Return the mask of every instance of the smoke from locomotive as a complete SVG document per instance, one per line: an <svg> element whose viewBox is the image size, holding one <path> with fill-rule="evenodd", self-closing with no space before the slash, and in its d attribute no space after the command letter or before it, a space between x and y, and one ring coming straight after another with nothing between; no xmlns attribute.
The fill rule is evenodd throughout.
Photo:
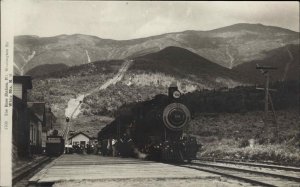
<svg viewBox="0 0 300 187"><path fill-rule="evenodd" d="M198 150L198 146L195 138L188 135L185 132L191 119L191 113L188 105L176 86L170 86L168 95L157 95L154 99L147 101L136 103L120 109L119 113L115 120L102 129L98 134L98 138L99 142L108 141L109 145L112 139L116 139L118 143L117 146L118 153L122 156L128 156L147 155L147 158L152 160L167 161L181 161L194 159Z"/></svg>

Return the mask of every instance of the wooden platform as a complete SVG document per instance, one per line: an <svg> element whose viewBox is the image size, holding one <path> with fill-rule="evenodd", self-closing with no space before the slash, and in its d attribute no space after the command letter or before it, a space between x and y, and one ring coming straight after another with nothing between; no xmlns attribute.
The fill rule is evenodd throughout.
<svg viewBox="0 0 300 187"><path fill-rule="evenodd" d="M156 162L138 160L136 159L127 158L105 157L97 155L82 155L74 154L72 155L63 155L56 159L29 180L30 184L37 185L48 184L67 181L85 181L92 180L90 181L112 180L114 181L128 179L166 179L207 179L218 178L220 176L209 173L194 170Z"/></svg>

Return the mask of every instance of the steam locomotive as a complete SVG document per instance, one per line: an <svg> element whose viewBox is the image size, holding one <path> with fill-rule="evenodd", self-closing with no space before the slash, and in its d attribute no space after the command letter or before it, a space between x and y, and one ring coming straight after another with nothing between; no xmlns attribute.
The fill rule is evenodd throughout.
<svg viewBox="0 0 300 187"><path fill-rule="evenodd" d="M121 157L122 156L128 156L145 157L152 160L167 162L175 162L190 161L196 158L199 146L195 138L185 133L187 129L188 124L191 119L191 112L182 95L176 86L171 86L169 89L168 95L157 95L154 99L147 101L137 103L123 109L121 109L115 120L102 129L98 134L98 142L108 141L109 145L112 139L117 140L117 149Z"/></svg>

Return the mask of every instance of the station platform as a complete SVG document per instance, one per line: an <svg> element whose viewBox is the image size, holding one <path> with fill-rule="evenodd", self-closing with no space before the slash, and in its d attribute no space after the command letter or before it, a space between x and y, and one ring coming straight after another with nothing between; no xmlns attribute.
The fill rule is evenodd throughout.
<svg viewBox="0 0 300 187"><path fill-rule="evenodd" d="M144 184L150 181L152 185L154 180L155 186L162 184L157 184L157 181L170 183L172 181L179 185L179 183L175 181L181 180L198 181L196 184L198 184L199 180L205 179L210 180L219 180L221 176L209 173L162 163L141 160L130 158L106 157L95 155L66 154L57 158L30 179L29 182L31 186L75 186L108 186L106 185L115 186L123 186L129 182L129 186L136 183L136 182Z"/></svg>

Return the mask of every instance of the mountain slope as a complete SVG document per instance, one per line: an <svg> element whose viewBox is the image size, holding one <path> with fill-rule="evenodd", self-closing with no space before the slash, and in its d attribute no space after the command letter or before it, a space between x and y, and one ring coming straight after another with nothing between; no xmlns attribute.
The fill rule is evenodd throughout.
<svg viewBox="0 0 300 187"><path fill-rule="evenodd" d="M245 85L240 76L233 71L213 63L204 58L185 49L176 47L168 47L158 52L138 57L132 60L132 64L121 81L114 85L110 86L103 90L85 97L84 101L89 107L81 112L87 114L105 115L110 114L124 104L150 99L158 94L167 94L168 87L172 84L176 84L181 92L185 93L192 92L196 90L211 89L215 89L225 87L234 87L240 85Z"/></svg>
<svg viewBox="0 0 300 187"><path fill-rule="evenodd" d="M300 65L299 62L299 45L286 45L288 46L278 48L271 51L265 52L266 58L262 60L256 60L245 63L234 67L235 71L239 72L250 79L251 79L251 82L263 83L265 78L260 71L256 70L256 65L277 67L277 70L271 71L270 75L271 81L280 81L295 80L299 80Z"/></svg>
<svg viewBox="0 0 300 187"><path fill-rule="evenodd" d="M21 36L15 36L15 63L19 68L23 67L24 73L37 66L45 64L57 64L62 63L68 66L71 66L88 63L91 61L96 61L116 59L132 58L159 51L169 46L174 46L184 48L189 50L213 62L228 68L232 68L237 65L246 62L254 60L263 60L266 56L264 51L269 51L288 44L299 44L299 33L277 27L266 26L259 24L238 24L226 27L209 31L187 31L175 33L171 33L139 39L117 41L117 40L102 39L94 36L82 35L78 34L72 35L61 35L53 37Z"/></svg>
<svg viewBox="0 0 300 187"><path fill-rule="evenodd" d="M203 89L211 89L225 87L232 87L245 84L241 80L239 76L228 69L213 63L204 58L185 49L174 47L169 47L158 52L138 57L128 62L132 64L126 72L122 69L124 62L120 60L112 61L99 61L71 67L47 74L37 75L33 80L33 88L30 92L29 97L30 101L44 101L52 104L53 111L59 118L63 118L67 104L72 98L76 98L80 95L83 95L83 103L78 114L90 116L91 115L111 115L119 107L125 103L135 102L139 100L144 100L149 99L158 94L166 93L169 86L175 82L181 91L185 93ZM110 80L116 80L115 82L103 87L104 83L110 83ZM124 72L121 76L117 76L119 72Z"/></svg>
<svg viewBox="0 0 300 187"><path fill-rule="evenodd" d="M28 74L34 77L38 76L42 76L42 75L46 74L63 70L68 68L68 66L62 63L60 64L46 64L37 66L29 70L27 73Z"/></svg>
<svg viewBox="0 0 300 187"><path fill-rule="evenodd" d="M143 72L143 73L150 72L154 73L157 72L164 73L164 74L180 78L185 79L191 80L201 84L206 88L213 88L225 86L228 87L233 87L239 84L241 82L245 82L240 75L236 72L223 67L208 60L188 50L182 48L176 47L168 47L158 52L153 53L136 58L134 64L131 68L132 71ZM234 82L236 85L229 85Z"/></svg>

